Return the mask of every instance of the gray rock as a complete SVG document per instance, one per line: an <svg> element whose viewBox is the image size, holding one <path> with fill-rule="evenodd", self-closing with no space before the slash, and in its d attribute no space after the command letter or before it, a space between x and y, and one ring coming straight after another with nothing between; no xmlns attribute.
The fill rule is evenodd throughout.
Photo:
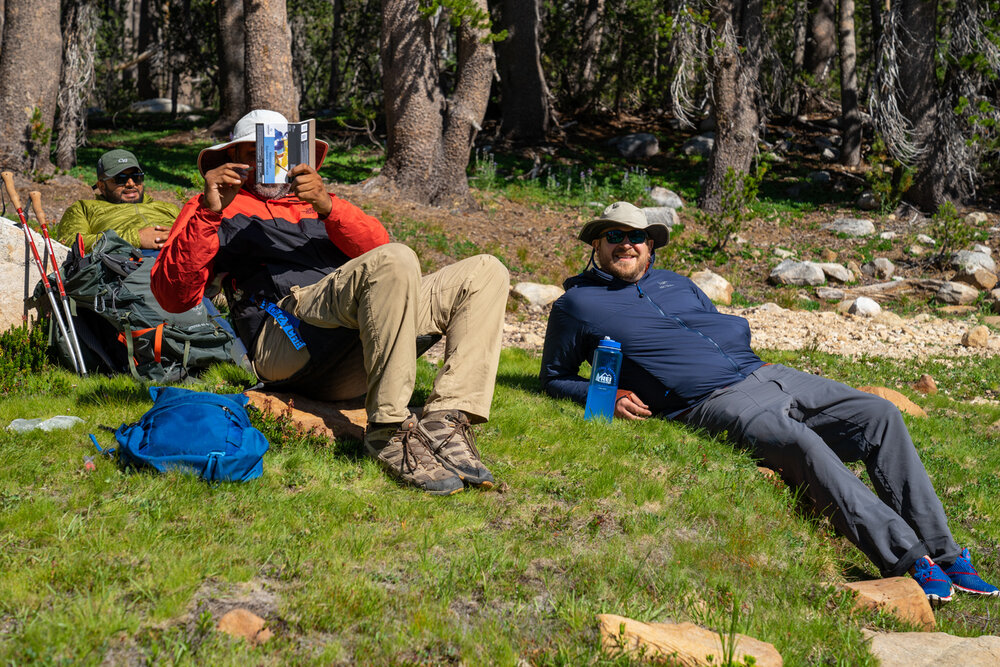
<svg viewBox="0 0 1000 667"><path fill-rule="evenodd" d="M683 144L681 150L686 156L697 155L704 157L708 157L711 153L714 147L714 133L710 132L709 132L690 138Z"/></svg>
<svg viewBox="0 0 1000 667"><path fill-rule="evenodd" d="M140 113L164 112L168 113L173 111L172 106L172 102L170 98L155 98L136 102L130 105L130 110ZM179 113L189 113L193 111L192 107L186 104L178 103L176 111Z"/></svg>
<svg viewBox="0 0 1000 667"><path fill-rule="evenodd" d="M561 296L564 292L563 288L553 285L547 285L529 282L521 282L514 285L511 292L514 297L524 302L533 307L542 308L549 305Z"/></svg>
<svg viewBox="0 0 1000 667"><path fill-rule="evenodd" d="M646 216L648 223L653 224L660 223L665 224L669 229L681 222L675 208L669 207L646 207L642 209Z"/></svg>
<svg viewBox="0 0 1000 667"><path fill-rule="evenodd" d="M713 302L726 305L730 305L733 291L733 286L723 277L709 270L702 270L691 275L690 278Z"/></svg>
<svg viewBox="0 0 1000 667"><path fill-rule="evenodd" d="M929 246L936 246L936 241L932 238L925 234L919 234L916 238L917 242Z"/></svg>
<svg viewBox="0 0 1000 667"><path fill-rule="evenodd" d="M24 233L19 225L5 218L0 218L0 331L4 331L13 326L21 324L24 307L25 258L25 242ZM28 293L32 293L41 278L34 261L29 254L27 261L29 269L28 280ZM53 245L57 261L61 264L65 259L68 249L54 240ZM41 254L44 247L44 240L40 234L32 232L36 244ZM28 318L38 318L38 312L31 308ZM48 266L51 272L51 257Z"/></svg>
<svg viewBox="0 0 1000 667"><path fill-rule="evenodd" d="M651 189L648 196L658 206L679 209L684 207L683 200L674 192L666 188L660 186L656 186Z"/></svg>
<svg viewBox="0 0 1000 667"><path fill-rule="evenodd" d="M767 302L754 309L756 312L773 313L777 314L786 312L786 309L773 302Z"/></svg>
<svg viewBox="0 0 1000 667"><path fill-rule="evenodd" d="M816 292L817 297L825 301L839 301L844 299L846 294L843 289L827 287L817 287Z"/></svg>
<svg viewBox="0 0 1000 667"><path fill-rule="evenodd" d="M994 260L987 253L969 251L963 250L956 253L952 256L951 263L952 267L960 270L970 272L980 268L992 273L997 273L996 264Z"/></svg>
<svg viewBox="0 0 1000 667"><path fill-rule="evenodd" d="M769 281L773 284L806 285L823 285L826 281L825 274L818 264L811 262L799 262L789 259L785 259L770 272Z"/></svg>
<svg viewBox="0 0 1000 667"><path fill-rule="evenodd" d="M914 245L909 246L907 250L908 254L918 257L924 255L928 250L922 246L917 244L912 244Z"/></svg>
<svg viewBox="0 0 1000 667"><path fill-rule="evenodd" d="M972 287L963 283L949 281L945 281L936 293L936 297L947 304L966 305L975 302L979 295L979 291Z"/></svg>
<svg viewBox="0 0 1000 667"><path fill-rule="evenodd" d="M637 133L624 136L617 139L615 143L618 152L625 158L629 160L639 159L653 156L659 153L659 146L657 138L653 135L648 133Z"/></svg>
<svg viewBox="0 0 1000 667"><path fill-rule="evenodd" d="M861 316L870 317L877 315L881 312L881 306L875 301L868 297L861 296L854 300L849 309L849 313Z"/></svg>
<svg viewBox="0 0 1000 667"><path fill-rule="evenodd" d="M883 240L891 240L895 239L897 235L896 232L891 231L887 231L879 234L879 238Z"/></svg>
<svg viewBox="0 0 1000 667"><path fill-rule="evenodd" d="M839 264L832 262L826 262L818 264L828 279L841 283L853 282L854 276L850 270Z"/></svg>
<svg viewBox="0 0 1000 667"><path fill-rule="evenodd" d="M976 243L973 247L973 252L977 252L992 256L992 249L988 246L981 244Z"/></svg>
<svg viewBox="0 0 1000 667"><path fill-rule="evenodd" d="M776 257L783 259L787 259L795 256L796 253L794 251L786 249L779 247L774 247L772 254Z"/></svg>
<svg viewBox="0 0 1000 667"><path fill-rule="evenodd" d="M968 213L965 217L966 222L973 225L977 225L982 224L988 222L988 217L986 213L977 211Z"/></svg>
<svg viewBox="0 0 1000 667"><path fill-rule="evenodd" d="M832 222L822 226L821 228L837 233L845 234L849 236L855 237L871 235L876 231L872 220L852 218L836 218Z"/></svg>
<svg viewBox="0 0 1000 667"><path fill-rule="evenodd" d="M831 180L831 176L830 172L823 170L819 171L814 171L809 173L807 177L812 183L821 184L829 183Z"/></svg>
<svg viewBox="0 0 1000 667"><path fill-rule="evenodd" d="M869 211L877 209L879 205L877 197L871 192L863 192L858 198L856 202L857 207L863 210Z"/></svg>
<svg viewBox="0 0 1000 667"><path fill-rule="evenodd" d="M820 157L823 161L828 162L834 162L839 160L840 154L839 150L835 148L824 148L821 153Z"/></svg>
<svg viewBox="0 0 1000 667"><path fill-rule="evenodd" d="M891 261L886 258L877 258L867 263L860 268L865 275L882 279L887 279L892 277L895 271L895 266Z"/></svg>
<svg viewBox="0 0 1000 667"><path fill-rule="evenodd" d="M946 665L962 665L966 667L993 667L1000 663L1000 637L989 635L974 637L959 637L941 632L874 633L864 629L865 636L870 638L870 648L872 655L876 657L882 667L936 667Z"/></svg>

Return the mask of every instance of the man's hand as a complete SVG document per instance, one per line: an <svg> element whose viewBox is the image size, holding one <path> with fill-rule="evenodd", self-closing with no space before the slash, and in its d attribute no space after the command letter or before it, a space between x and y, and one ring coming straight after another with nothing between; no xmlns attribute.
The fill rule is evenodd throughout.
<svg viewBox="0 0 1000 667"><path fill-rule="evenodd" d="M162 248L167 238L170 228L157 225L140 229L138 233L140 244L140 248L147 249L154 249L158 250Z"/></svg>
<svg viewBox="0 0 1000 667"><path fill-rule="evenodd" d="M311 205L321 218L327 216L333 208L330 196L326 189L321 177L315 169L309 165L302 163L293 168L289 173L291 190L299 199Z"/></svg>
<svg viewBox="0 0 1000 667"><path fill-rule="evenodd" d="M246 180L248 170L253 166L242 163L226 163L205 173L204 205L212 211L220 214L233 200Z"/></svg>
<svg viewBox="0 0 1000 667"><path fill-rule="evenodd" d="M643 420L652 414L647 405L639 399L637 395L631 392L629 392L616 399L614 416L618 418L633 420Z"/></svg>

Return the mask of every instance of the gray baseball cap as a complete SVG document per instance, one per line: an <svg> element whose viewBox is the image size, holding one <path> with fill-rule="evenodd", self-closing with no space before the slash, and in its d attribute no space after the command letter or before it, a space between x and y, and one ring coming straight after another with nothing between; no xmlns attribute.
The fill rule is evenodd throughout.
<svg viewBox="0 0 1000 667"><path fill-rule="evenodd" d="M622 226L646 231L649 236L653 241L653 249L658 248L667 244L669 240L669 229L664 223L649 223L643 210L628 202L620 201L608 206L599 218L587 222L580 231L578 239L589 244L606 230L615 227Z"/></svg>
<svg viewBox="0 0 1000 667"><path fill-rule="evenodd" d="M97 173L100 179L113 177L126 170L132 168L138 168L141 172L141 167L133 153L122 149L116 149L107 152L100 157L97 163Z"/></svg>

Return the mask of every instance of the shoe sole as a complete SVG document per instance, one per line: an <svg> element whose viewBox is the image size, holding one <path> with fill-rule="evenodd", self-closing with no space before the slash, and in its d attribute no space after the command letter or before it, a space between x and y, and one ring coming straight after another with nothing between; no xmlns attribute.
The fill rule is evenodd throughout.
<svg viewBox="0 0 1000 667"><path fill-rule="evenodd" d="M951 602L953 598L953 595L949 595L948 597L942 597L932 594L927 594L927 598L929 603L933 606L940 606L947 603Z"/></svg>
<svg viewBox="0 0 1000 667"><path fill-rule="evenodd" d="M987 592L980 591L963 587L953 583L953 587L958 590L964 593L969 594L975 595L983 597L1000 597L1000 590L997 591Z"/></svg>

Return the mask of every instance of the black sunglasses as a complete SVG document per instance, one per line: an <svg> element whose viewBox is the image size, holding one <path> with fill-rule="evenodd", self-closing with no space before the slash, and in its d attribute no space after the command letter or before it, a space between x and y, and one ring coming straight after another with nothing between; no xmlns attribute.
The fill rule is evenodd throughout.
<svg viewBox="0 0 1000 667"><path fill-rule="evenodd" d="M139 172L129 173L120 173L108 179L109 180L114 180L116 185L126 185L130 179L137 185L143 183L144 179L144 173L140 171Z"/></svg>
<svg viewBox="0 0 1000 667"><path fill-rule="evenodd" d="M606 240L612 244L620 244L627 238L631 244L636 245L644 243L648 238L647 233L643 230L631 230L627 231L621 230L607 230L603 235Z"/></svg>

